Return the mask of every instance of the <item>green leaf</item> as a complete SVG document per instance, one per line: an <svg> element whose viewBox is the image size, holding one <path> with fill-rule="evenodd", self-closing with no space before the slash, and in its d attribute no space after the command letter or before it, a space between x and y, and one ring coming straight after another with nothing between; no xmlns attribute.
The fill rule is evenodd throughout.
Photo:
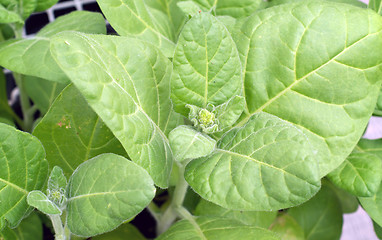
<svg viewBox="0 0 382 240"><path fill-rule="evenodd" d="M85 161L102 153L106 153L110 152L122 155L126 155L122 146L94 111L90 107L84 98L80 93L73 85L69 85L58 97L48 112L38 125L34 129L33 134L40 139L46 150L46 157L51 167L58 166L62 168L66 177L69 177L78 166Z"/></svg>
<svg viewBox="0 0 382 240"><path fill-rule="evenodd" d="M294 218L303 229L305 234L305 238L303 239L309 240L318 239L316 240L327 239L339 239L341 235L342 229L342 223L343 223L341 207L336 195L330 188L325 185L323 185L320 191L312 199L298 207L292 208L287 213Z"/></svg>
<svg viewBox="0 0 382 240"><path fill-rule="evenodd" d="M64 175L63 171L60 167L56 166L54 166L50 174L48 181L48 190L53 190L66 189L67 184L67 180L65 176Z"/></svg>
<svg viewBox="0 0 382 240"><path fill-rule="evenodd" d="M46 113L51 106L56 97L60 94L61 91L65 88L66 84L47 80L40 78L29 76L25 76L23 79L23 86L28 95L32 100L34 104L42 114L46 114Z"/></svg>
<svg viewBox="0 0 382 240"><path fill-rule="evenodd" d="M362 139L360 140L355 148L355 151L364 153L368 153L373 154L380 158L382 161L382 138L378 139Z"/></svg>
<svg viewBox="0 0 382 240"><path fill-rule="evenodd" d="M177 3L177 4L180 10L184 12L186 14L192 17L193 16L198 13L201 9L201 8L196 2L192 1L181 1Z"/></svg>
<svg viewBox="0 0 382 240"><path fill-rule="evenodd" d="M325 1L333 2L344 3L353 5L358 7L365 8L368 6L363 2L358 0L327 0ZM270 0L268 6L266 7L272 7L278 5L290 3L303 2L307 0ZM371 1L373 0L369 0Z"/></svg>
<svg viewBox="0 0 382 240"><path fill-rule="evenodd" d="M275 240L279 239L277 235L268 230L261 228L253 226L245 225L237 221L229 219L222 219L214 218L200 217L191 222L187 220L183 220L179 221L170 227L170 229L163 234L158 237L157 240L179 240L177 239L190 240L198 239L203 240L218 240L241 239L271 240Z"/></svg>
<svg viewBox="0 0 382 240"><path fill-rule="evenodd" d="M23 24L24 23L20 16L16 13L12 11L7 10L4 6L0 5L0 23L19 23Z"/></svg>
<svg viewBox="0 0 382 240"><path fill-rule="evenodd" d="M88 237L111 231L127 220L133 217L145 208L155 196L155 189L154 184L151 178L144 169L132 162L121 156L113 154L103 154L85 162L79 166L69 180L68 191L67 220L68 226L72 233L81 236Z"/></svg>
<svg viewBox="0 0 382 240"><path fill-rule="evenodd" d="M364 153L354 153L350 154L344 162L335 170L328 174L329 179L336 185L342 188L355 196L364 197L372 196L377 190L382 179L382 163L381 159L376 156L372 154L363 152Z"/></svg>
<svg viewBox="0 0 382 240"><path fill-rule="evenodd" d="M163 188L167 187L172 165L172 154L165 134L179 123L179 118L173 115L171 103L169 98L170 92L169 83L171 72L171 66L169 60L157 49L151 45L131 38L111 36L89 35L74 32L57 35L52 44L52 51L58 63L84 96L90 105L120 141L133 161L137 163L148 171L158 186Z"/></svg>
<svg viewBox="0 0 382 240"><path fill-rule="evenodd" d="M178 6L178 3L182 1L180 0L144 0L145 3L148 8L151 9L150 12L153 12L153 9L158 10L165 14L169 20L173 28L175 37L174 42L177 42L178 37L181 30L186 20L188 20L187 16L182 12Z"/></svg>
<svg viewBox="0 0 382 240"><path fill-rule="evenodd" d="M1 4L4 6L8 8L8 10L11 10L15 12L22 17L23 20L25 20L35 11L37 4L38 0L2 0Z"/></svg>
<svg viewBox="0 0 382 240"><path fill-rule="evenodd" d="M92 236L92 240L124 240L128 239L135 240L146 240L146 239L133 224L125 224L121 225L120 227L113 231L108 233L93 237Z"/></svg>
<svg viewBox="0 0 382 240"><path fill-rule="evenodd" d="M48 173L48 167L44 150L38 139L27 133L19 131L10 126L0 123L0 190L0 230L8 224L11 228L16 227L19 223L31 210L27 203L26 199L29 192L36 189L41 189L45 183Z"/></svg>
<svg viewBox="0 0 382 240"><path fill-rule="evenodd" d="M381 15L382 13L382 7L381 0L370 0L368 6L368 8L370 8L376 12Z"/></svg>
<svg viewBox="0 0 382 240"><path fill-rule="evenodd" d="M77 11L61 17L49 24L40 31L34 39L28 39L10 40L0 44L0 65L15 72L42 78L62 83L68 83L68 78L67 77L58 66L52 57L50 51L50 37L59 32L69 30L74 30L83 32L105 34L106 30L104 19L101 14L82 11L83 12Z"/></svg>
<svg viewBox="0 0 382 240"><path fill-rule="evenodd" d="M219 0L217 1L216 10L216 14L219 15L226 15L231 16L237 18L246 17L252 15L257 9L261 8L262 0L234 0L236 1L228 0Z"/></svg>
<svg viewBox="0 0 382 240"><path fill-rule="evenodd" d="M283 214L277 218L270 228L273 232L277 233L283 240L305 240L304 235L304 231L301 227L296 221L296 220L287 214Z"/></svg>
<svg viewBox="0 0 382 240"><path fill-rule="evenodd" d="M330 187L336 193L337 197L340 202L343 214L344 213L352 213L358 210L359 205L357 197L353 195L342 189L335 186L328 181L326 181L326 185Z"/></svg>
<svg viewBox="0 0 382 240"><path fill-rule="evenodd" d="M363 208L368 214L377 224L381 226L382 224L382 184L380 184L378 189L376 193L373 196L369 197L360 197L358 198Z"/></svg>
<svg viewBox="0 0 382 240"><path fill-rule="evenodd" d="M266 113L257 113L249 120L246 125L240 128L235 128L228 132L224 136L217 144L218 149L208 156L191 161L186 167L185 177L191 188L204 198L227 209L267 211L280 209L298 205L306 201L314 195L320 188L320 179L318 175L318 169L314 151L311 147L309 139L299 130L291 124Z"/></svg>
<svg viewBox="0 0 382 240"><path fill-rule="evenodd" d="M57 0L38 0L37 5L35 11L37 12L44 11L48 9L54 5L59 1Z"/></svg>
<svg viewBox="0 0 382 240"><path fill-rule="evenodd" d="M373 115L380 116L382 116L382 88L381 86L379 94L375 108L374 113L373 111Z"/></svg>
<svg viewBox="0 0 382 240"><path fill-rule="evenodd" d="M52 215L56 214L60 214L61 216L62 212L61 209L54 203L42 192L38 190L34 190L34 191L29 192L27 199L28 204L33 207L37 208L37 209L45 214Z"/></svg>
<svg viewBox="0 0 382 240"><path fill-rule="evenodd" d="M232 97L241 93L242 85L241 66L236 46L225 26L209 13L199 13L192 18L184 27L182 31L177 44L173 61L173 65L174 71L171 84L173 102L176 111L186 116L188 112L187 104L196 106L202 108L206 108L208 104L212 104L216 106L224 103L231 99Z"/></svg>
<svg viewBox="0 0 382 240"><path fill-rule="evenodd" d="M374 108L380 86L382 43L382 24L380 15L347 4L331 3L324 1L305 1L298 3L281 5L263 10L251 16L238 26L232 35L236 41L242 62L243 68L247 116L241 118L239 126L245 124L251 115L261 112L267 112L293 124L304 132L310 139L317 152L321 178L338 167L351 152L361 136Z"/></svg>
<svg viewBox="0 0 382 240"><path fill-rule="evenodd" d="M159 18L158 16L159 12L150 12L144 0L97 0L98 3L102 11L111 25L117 32L120 36L127 36L137 38L151 43L160 48L167 57L172 57L173 55L175 45L173 41L175 40L174 31L170 22L170 19L163 14Z"/></svg>
<svg viewBox="0 0 382 240"><path fill-rule="evenodd" d="M220 105L215 108L216 116L217 119L219 123L219 128L220 130L224 130L232 126L239 118L241 114L242 114L245 107L245 99L241 96L235 96L227 102Z"/></svg>
<svg viewBox="0 0 382 240"><path fill-rule="evenodd" d="M42 223L38 215L34 213L32 213L32 214L22 221L17 228L13 229L11 229L7 227L0 232L0 239L9 240L43 240L43 228Z"/></svg>
<svg viewBox="0 0 382 240"><path fill-rule="evenodd" d="M234 219L239 221L247 225L255 226L268 229L272 223L275 219L278 211L242 211L232 210L226 209L207 201L202 199L197 206L195 211L195 215L200 216L205 216L225 218Z"/></svg>
<svg viewBox="0 0 382 240"><path fill-rule="evenodd" d="M381 239L382 237L382 227L380 227L377 223L373 221L373 224L374 230L379 239Z"/></svg>
<svg viewBox="0 0 382 240"><path fill-rule="evenodd" d="M169 137L169 141L174 157L177 161L182 162L186 159L192 159L202 157L207 155L211 153L215 148L216 141L207 135L199 132L189 126L182 125L176 128L170 132Z"/></svg>

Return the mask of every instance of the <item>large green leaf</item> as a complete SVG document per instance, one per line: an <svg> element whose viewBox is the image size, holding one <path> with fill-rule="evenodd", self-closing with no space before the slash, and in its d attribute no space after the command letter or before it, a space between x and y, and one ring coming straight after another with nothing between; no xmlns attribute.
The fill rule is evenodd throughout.
<svg viewBox="0 0 382 240"><path fill-rule="evenodd" d="M122 155L127 155L119 142L94 111L92 110L78 90L70 84L59 96L52 106L50 110L36 127L33 133L36 137L40 139L46 150L46 156L51 168L58 166L62 168L68 178L78 166L85 161L102 153L106 153L110 152Z"/></svg>
<svg viewBox="0 0 382 240"><path fill-rule="evenodd" d="M67 220L68 226L72 233L80 236L89 237L113 230L125 221L133 217L145 208L155 196L155 188L152 179L144 169L123 157L113 154L102 154L80 165L76 170L69 180L68 191Z"/></svg>
<svg viewBox="0 0 382 240"><path fill-rule="evenodd" d="M52 43L52 51L59 64L84 96L90 105L120 141L133 161L137 163L148 171L157 185L163 188L167 187L172 165L172 154L165 134L178 123L177 117L171 114L172 106L169 98L170 90L169 84L171 72L171 65L168 59L156 48L151 45L131 38L111 36L91 35L68 32L57 36Z"/></svg>
<svg viewBox="0 0 382 240"><path fill-rule="evenodd" d="M63 83L68 82L68 78L66 76L58 66L50 53L50 38L55 34L62 31L72 30L89 33L93 33L106 34L106 28L104 20L101 14L97 13L81 11L77 11L61 17L49 24L40 31L34 39L29 39L9 40L0 44L0 65L15 72L27 75L29 75Z"/></svg>
<svg viewBox="0 0 382 240"><path fill-rule="evenodd" d="M342 211L344 213L352 213L358 210L359 204L357 197L351 194L344 190L333 185L331 182L327 181L325 182L327 186L331 187L332 191L333 191L336 193L337 197L340 202Z"/></svg>
<svg viewBox="0 0 382 240"><path fill-rule="evenodd" d="M321 178L338 167L350 153L360 138L374 108L380 85L380 65L382 61L382 24L380 16L372 12L346 4L334 3L323 1L305 1L293 4L286 4L266 9L250 17L236 26L233 36L237 44L243 66L245 93L248 114L242 118L239 126L245 124L251 115L261 112L267 112L293 124L304 132L311 140L317 151Z"/></svg>
<svg viewBox="0 0 382 240"><path fill-rule="evenodd" d="M13 229L11 229L7 227L0 232L0 239L5 240L43 240L43 228L42 223L38 215L34 213L32 213L32 214L22 221L17 228Z"/></svg>
<svg viewBox="0 0 382 240"><path fill-rule="evenodd" d="M183 220L176 223L167 231L158 237L157 240L176 240L180 239L185 240L220 240L243 239L270 240L276 240L280 238L277 235L268 230L261 228L253 226L245 225L237 221L229 219L225 219L202 217L200 217L193 221Z"/></svg>
<svg viewBox="0 0 382 240"><path fill-rule="evenodd" d="M275 219L278 211L244 211L232 210L226 209L207 201L202 199L197 206L195 210L195 215L200 216L204 216L217 217L233 219L237 220L243 223L248 225L255 226L263 228L269 228L272 223Z"/></svg>
<svg viewBox="0 0 382 240"><path fill-rule="evenodd" d="M199 13L194 16L184 27L179 38L173 61L174 71L171 84L172 92L172 98L174 105L176 111L186 116L189 110L186 107L187 104L196 106L202 108L206 108L208 104L212 104L216 106L224 103L234 96L240 94L242 86L241 66L236 46L225 26L209 13Z"/></svg>
<svg viewBox="0 0 382 240"><path fill-rule="evenodd" d="M140 0L97 0L98 3L102 11L111 25L117 32L119 35L133 37L149 42L159 47L167 57L172 57L173 55L175 45L174 42L175 37L173 28L169 18L164 13L157 11L151 12L144 1Z"/></svg>
<svg viewBox="0 0 382 240"><path fill-rule="evenodd" d="M288 212L298 223L304 230L306 240L338 239L340 238L342 230L342 221L343 223L341 207L336 195L329 187L323 185L323 186L316 196L307 202L297 207L290 209Z"/></svg>
<svg viewBox="0 0 382 240"><path fill-rule="evenodd" d="M26 201L29 191L42 188L46 180L48 172L48 165L45 159L45 154L42 144L34 137L27 133L19 131L10 126L0 123L0 204L0 230L8 224L12 228L17 226L23 217L31 210Z"/></svg>
<svg viewBox="0 0 382 240"><path fill-rule="evenodd" d="M268 210L276 210L293 206L303 203L313 196L320 189L320 179L318 175L318 168L314 150L310 146L310 141L303 133L291 124L269 114L265 113L257 113L249 120L246 125L240 128L235 128L230 131L218 142L217 149L209 156L193 160L186 166L185 177L190 186L202 197L212 202L228 209L253 210L263 211Z"/></svg>
<svg viewBox="0 0 382 240"><path fill-rule="evenodd" d="M42 114L45 114L48 110L57 96L59 95L61 91L65 88L66 84L47 80L31 76L25 76L23 79L23 86L29 97L30 97L34 104Z"/></svg>
<svg viewBox="0 0 382 240"><path fill-rule="evenodd" d="M367 7L367 3L366 5L364 2L357 0L326 0L324 1L328 1L350 4L358 7L365 8ZM283 4L291 3L302 2L307 1L305 0L270 0L268 3L267 7L270 7Z"/></svg>
<svg viewBox="0 0 382 240"><path fill-rule="evenodd" d="M346 190L355 196L364 197L372 196L377 190L382 179L382 160L373 154L364 152L357 153L356 152L349 155L345 161L335 170L328 174L329 179L338 186Z"/></svg>

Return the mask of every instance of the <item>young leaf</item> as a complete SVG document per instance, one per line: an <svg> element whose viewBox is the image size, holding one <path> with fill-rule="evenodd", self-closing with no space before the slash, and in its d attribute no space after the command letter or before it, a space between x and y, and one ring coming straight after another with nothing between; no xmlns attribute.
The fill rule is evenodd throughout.
<svg viewBox="0 0 382 240"><path fill-rule="evenodd" d="M64 83L68 82L68 78L57 65L55 61L51 56L49 47L50 41L50 37L59 32L67 30L73 30L90 33L95 33L106 34L106 28L102 14L82 11L77 11L61 17L52 23L49 24L40 31L34 39L28 39L10 40L0 44L0 65L15 72L42 78L53 81ZM87 24L78 24L82 22Z"/></svg>
<svg viewBox="0 0 382 240"><path fill-rule="evenodd" d="M156 48L151 45L131 38L111 36L90 35L72 32L57 35L52 42L52 51L58 63L84 96L90 105L120 141L133 161L137 163L148 171L158 186L163 188L167 187L172 165L172 155L165 132L174 127L174 123L178 123L177 117L170 114L172 107L169 97L170 93L169 80L171 73L171 66L169 60Z"/></svg>
<svg viewBox="0 0 382 240"><path fill-rule="evenodd" d="M14 22L23 24L24 23L20 16L16 13L12 11L7 10L3 5L0 5L0 24L3 23L14 23Z"/></svg>
<svg viewBox="0 0 382 240"><path fill-rule="evenodd" d="M124 240L128 239L135 240L146 240L146 239L139 231L134 225L126 223L111 232L104 234L98 236L92 237L92 240Z"/></svg>
<svg viewBox="0 0 382 240"><path fill-rule="evenodd" d="M43 240L43 228L42 223L39 217L36 213L33 213L25 219L22 220L22 221L17 228L13 229L11 229L7 227L0 232L0 239L9 240Z"/></svg>
<svg viewBox="0 0 382 240"><path fill-rule="evenodd" d="M202 108L206 108L208 104L212 104L216 106L226 102L236 95L240 95L242 87L241 65L236 47L229 33L222 23L221 23L209 13L198 13L185 25L182 31L177 44L173 61L173 65L174 71L171 84L173 102L176 111L186 116L189 110L186 107L187 104L196 106Z"/></svg>
<svg viewBox="0 0 382 240"><path fill-rule="evenodd" d="M245 239L268 240L276 240L280 239L277 235L268 230L261 228L253 226L245 225L237 221L230 219L225 219L202 217L197 217L194 221L182 220L176 223L170 227L170 229L158 237L157 240L176 240L180 239L185 240L198 239L207 240L235 239Z"/></svg>
<svg viewBox="0 0 382 240"><path fill-rule="evenodd" d="M117 31L119 35L133 37L149 42L159 47L167 57L172 57L173 55L175 45L173 41L175 38L173 29L169 19L165 16L160 18L154 18L152 13L151 13L146 5L145 1L139 0L97 0L98 4L113 28ZM126 24L127 20L129 24Z"/></svg>
<svg viewBox="0 0 382 240"><path fill-rule="evenodd" d="M271 230L276 233L280 236L282 240L305 240L304 234L304 230L301 227L296 221L296 220L287 214L283 214L277 218L270 228L270 230Z"/></svg>
<svg viewBox="0 0 382 240"><path fill-rule="evenodd" d="M338 167L350 153L361 136L374 108L380 85L380 57L382 53L382 20L379 15L347 4L331 3L324 1L305 1L298 3L281 5L263 10L245 20L240 26L236 26L234 35L243 65L245 95L248 115L241 118L239 126L245 124L251 115L261 112L267 112L293 124L304 132L309 137L316 149L321 178ZM368 53L366 58L364 52Z"/></svg>
<svg viewBox="0 0 382 240"><path fill-rule="evenodd" d="M335 184L340 187L346 190L350 193L356 196L362 197L366 197L371 196L377 191L379 186L382 179L382 163L381 159L374 155L369 153L364 152L358 153L355 152L349 155L345 161L335 170L328 174L329 179Z"/></svg>
<svg viewBox="0 0 382 240"><path fill-rule="evenodd" d="M27 203L26 199L29 191L42 188L46 180L48 173L48 165L45 159L45 152L39 140L27 133L19 131L10 126L0 123L0 154L0 228L1 230L8 223L11 228L16 227L24 216L31 210Z"/></svg>
<svg viewBox="0 0 382 240"><path fill-rule="evenodd" d="M64 189L65 191L67 184L67 180L65 176L64 175L63 171L60 167L56 166L54 166L50 174L48 181L48 190L55 190Z"/></svg>
<svg viewBox="0 0 382 240"><path fill-rule="evenodd" d="M67 221L69 229L76 235L87 237L93 236L113 230L125 221L133 217L145 208L155 196L155 188L152 180L145 170L134 163L121 156L113 154L103 154L85 162L79 166L69 180L68 190Z"/></svg>
<svg viewBox="0 0 382 240"><path fill-rule="evenodd" d="M176 128L170 132L169 137L169 142L174 156L177 161L182 162L186 159L190 159L197 158L210 154L215 148L216 141L208 136L195 130L189 126L182 125Z"/></svg>
<svg viewBox="0 0 382 240"><path fill-rule="evenodd" d="M247 225L255 226L263 228L269 228L276 217L278 211L244 211L232 210L226 209L207 201L202 199L197 206L195 210L195 215L200 216L205 216L225 218L237 220Z"/></svg>
<svg viewBox="0 0 382 240"><path fill-rule="evenodd" d="M23 86L28 95L31 99L40 112L45 115L55 99L61 92L65 88L67 84L51 81L31 76L26 76L22 79L23 81Z"/></svg>
<svg viewBox="0 0 382 240"><path fill-rule="evenodd" d="M13 11L22 17L23 20L25 20L35 11L37 4L38 0L3 0L2 2L1 0L1 5Z"/></svg>
<svg viewBox="0 0 382 240"><path fill-rule="evenodd" d="M79 165L87 160L100 154L109 152L127 156L126 153L121 145L111 132L97 115L90 107L79 91L73 85L69 85L57 98L49 111L41 121L34 129L33 134L40 139L45 148L47 153L46 157L51 167L58 166L62 168L66 177L70 177L73 172Z"/></svg>
<svg viewBox="0 0 382 240"><path fill-rule="evenodd" d="M265 113L259 113L254 115L242 128L235 128L228 132L224 136L218 143L218 148L209 156L193 160L186 166L185 175L186 180L195 191L204 198L227 209L253 210L262 211L276 210L293 206L303 203L313 196L320 189L320 179L318 175L318 168L314 150L311 148L309 139L299 130L291 124L269 114Z"/></svg>
<svg viewBox="0 0 382 240"><path fill-rule="evenodd" d="M304 230L306 240L319 239L339 239L342 231L342 221L343 223L341 207L336 195L329 187L323 185L320 191L312 199L298 207L292 208L288 211L288 214L293 217Z"/></svg>
<svg viewBox="0 0 382 240"><path fill-rule="evenodd" d="M219 123L219 128L220 130L224 130L232 126L239 118L243 112L243 111L245 107L245 99L241 96L235 96L227 102L218 106L215 108L216 116L217 119Z"/></svg>
<svg viewBox="0 0 382 240"><path fill-rule="evenodd" d="M33 207L37 208L37 209L45 214L50 215L58 214L61 215L62 213L61 209L54 203L42 192L38 190L34 190L34 191L29 192L27 199L28 204Z"/></svg>

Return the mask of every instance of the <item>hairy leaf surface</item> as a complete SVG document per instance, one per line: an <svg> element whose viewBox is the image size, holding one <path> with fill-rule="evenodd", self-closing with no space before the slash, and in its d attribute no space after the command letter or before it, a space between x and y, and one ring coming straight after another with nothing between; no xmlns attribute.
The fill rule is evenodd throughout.
<svg viewBox="0 0 382 240"><path fill-rule="evenodd" d="M237 25L233 34L241 57L243 68L247 116L242 118L239 126L245 124L251 115L260 112L267 112L293 124L304 132L310 139L317 150L321 177L338 167L350 153L360 138L374 108L380 85L382 45L382 24L380 16L371 11L361 9L350 5L320 1L304 1L299 3L281 5L261 11Z"/></svg>
<svg viewBox="0 0 382 240"><path fill-rule="evenodd" d="M29 191L42 188L46 180L48 173L48 165L45 159L45 153L41 144L38 139L27 133L19 131L10 126L0 123L0 204L0 230L8 224L12 228L17 226L21 220L31 209L28 205L26 199Z"/></svg>
<svg viewBox="0 0 382 240"><path fill-rule="evenodd" d="M171 84L173 102L176 111L186 116L188 111L186 104L193 105L202 108L206 108L208 104L212 104L216 106L224 103L234 96L240 94L242 86L241 66L236 46L225 26L209 13L197 13L184 27L178 41L173 61L174 71Z"/></svg>
<svg viewBox="0 0 382 240"><path fill-rule="evenodd" d="M102 153L107 153L109 152L127 156L122 146L112 133L95 112L91 108L78 90L73 85L69 85L58 97L48 112L34 130L33 134L40 139L46 150L46 156L51 168L58 166L62 168L66 177L70 177L74 170L83 162Z"/></svg>
<svg viewBox="0 0 382 240"><path fill-rule="evenodd" d="M217 240L240 239L272 240L280 239L277 235L268 230L262 228L246 225L237 221L229 219L225 219L202 217L198 217L195 221L191 222L187 220L183 220L179 221L170 227L170 229L156 239L161 240L176 240L180 239L189 240L193 240L197 239L204 240Z"/></svg>
<svg viewBox="0 0 382 240"><path fill-rule="evenodd" d="M15 72L42 78L63 83L69 82L66 76L58 66L52 57L50 51L50 38L55 34L62 31L72 30L89 33L93 33L106 34L106 28L102 14L82 11L77 11L61 17L49 24L40 31L34 39L28 39L8 40L0 45L0 65Z"/></svg>
<svg viewBox="0 0 382 240"><path fill-rule="evenodd" d="M208 156L191 161L186 167L185 176L186 180L195 191L204 198L225 208L232 209L265 211L282 209L300 204L306 201L316 193L320 187L317 162L315 158L316 152L311 148L309 139L299 130L291 124L267 113L257 113L243 127L231 129L218 143L218 149Z"/></svg>
<svg viewBox="0 0 382 240"><path fill-rule="evenodd" d="M178 124L178 118L172 112L172 108L169 96L170 92L169 80L171 73L171 66L169 60L157 49L151 45L131 38L111 36L90 35L71 32L56 36L53 42L53 54L61 67L84 96L90 105L120 141L133 161L137 163L148 171L157 185L163 188L167 187L168 181L172 166L172 154L167 140L166 133Z"/></svg>
<svg viewBox="0 0 382 240"><path fill-rule="evenodd" d="M125 221L133 217L144 209L151 201L154 198L156 189L152 180L148 173L141 167L121 156L113 154L102 154L80 165L71 177L69 181L68 190L67 221L69 229L75 234L80 236L89 237L113 230Z"/></svg>
<svg viewBox="0 0 382 240"><path fill-rule="evenodd" d="M36 208L40 211L45 214L61 214L62 212L60 208L55 204L51 201L48 198L44 193L38 190L30 191L27 197L27 201L29 205Z"/></svg>

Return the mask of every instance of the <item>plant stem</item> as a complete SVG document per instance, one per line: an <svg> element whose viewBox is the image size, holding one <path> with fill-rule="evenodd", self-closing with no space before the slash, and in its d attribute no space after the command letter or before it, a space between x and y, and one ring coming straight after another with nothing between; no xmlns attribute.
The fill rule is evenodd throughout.
<svg viewBox="0 0 382 240"><path fill-rule="evenodd" d="M27 94L24 88L23 83L23 75L17 73L13 73L15 80L16 83L19 89L20 97L21 110L22 110L24 122L23 130L29 132L32 130L33 124L33 116L35 112L36 111L31 111L31 106L28 95Z"/></svg>
<svg viewBox="0 0 382 240"><path fill-rule="evenodd" d="M53 226L55 233L55 240L69 240L70 237L68 238L65 233L64 228L62 223L61 218L59 214L55 214L53 215L48 215L50 218L53 225Z"/></svg>
<svg viewBox="0 0 382 240"><path fill-rule="evenodd" d="M178 214L178 213L177 209L181 208L187 191L188 185L184 178L184 173L185 165L187 164L185 164L179 167L179 173L177 182L173 195L172 199L170 204L161 217L157 223L157 233L160 234L166 231L172 224L176 219L178 217L183 217Z"/></svg>

